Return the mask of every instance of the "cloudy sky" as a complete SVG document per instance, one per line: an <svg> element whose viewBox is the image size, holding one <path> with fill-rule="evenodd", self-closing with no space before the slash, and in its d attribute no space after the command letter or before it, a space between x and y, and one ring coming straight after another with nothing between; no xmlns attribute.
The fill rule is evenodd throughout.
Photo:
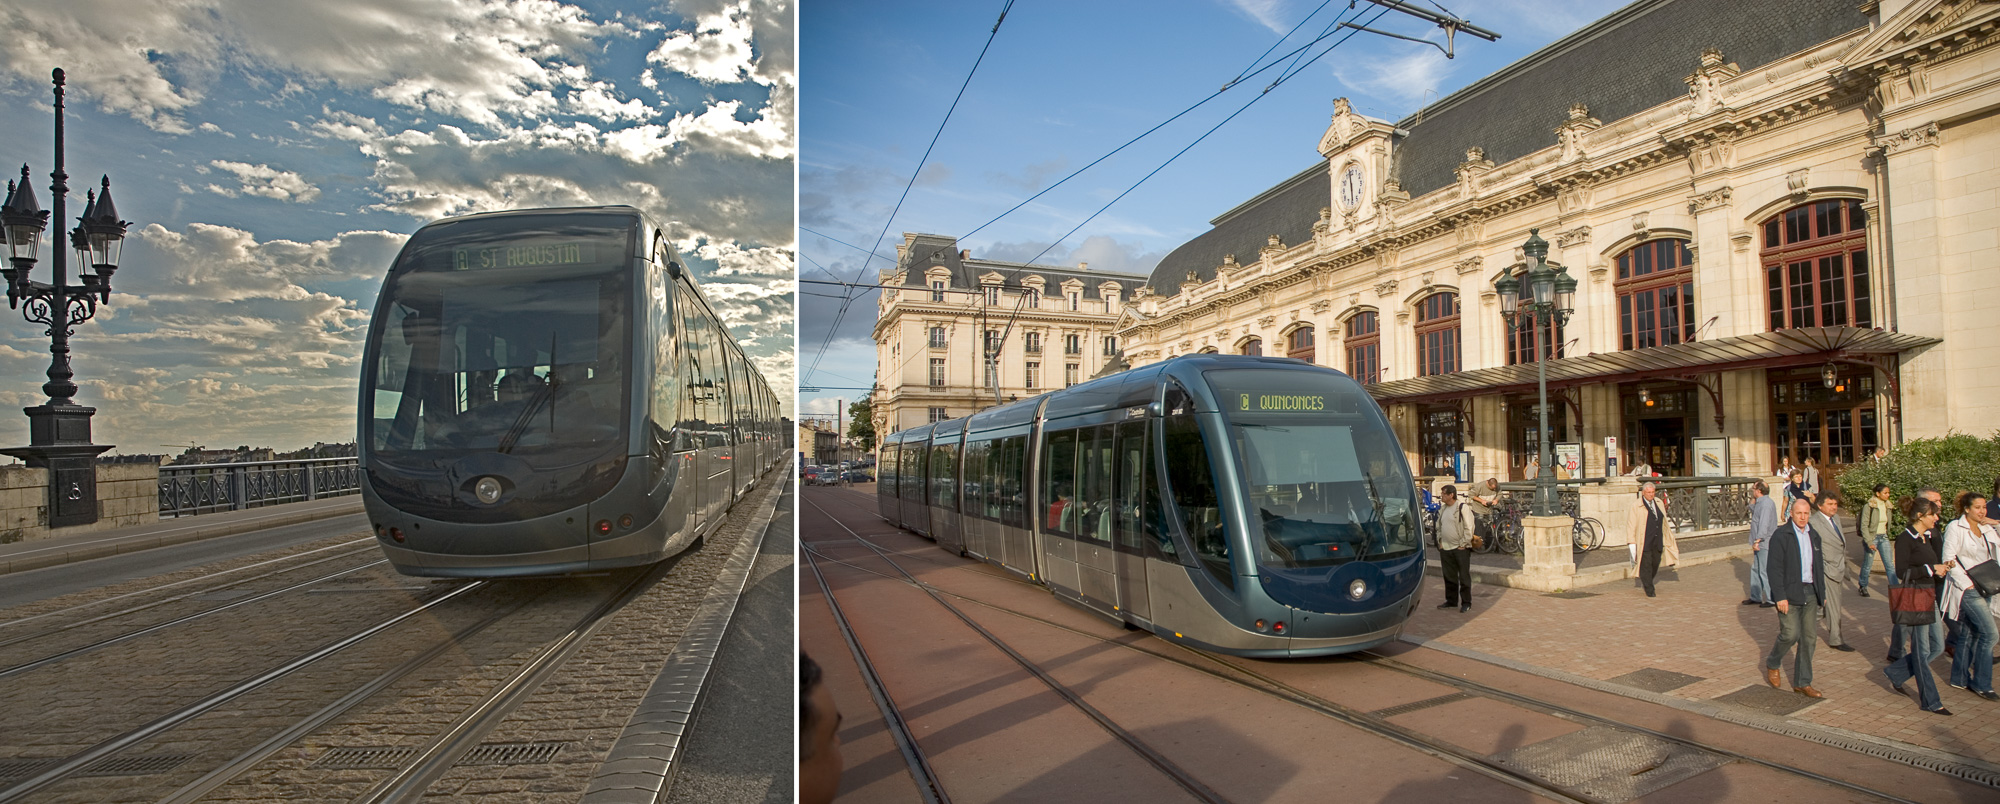
<svg viewBox="0 0 2000 804"><path fill-rule="evenodd" d="M1361 114L1394 121L1623 6L1619 0L1494 0L1443 5L1503 37L1493 44L1460 34L1451 61L1431 46L1361 33L1310 65L1286 55L1343 20L1443 43L1442 32L1424 22L1372 6L1315 0L1126 0L1085 3L1022 2L1013 6L898 213L890 215L989 35L1006 0L946 3L904 0L803 4L800 185L800 272L807 279L874 282L906 231L952 235L979 257L1061 264L1088 261L1092 269L1148 272L1168 251L1207 229L1208 221L1313 164L1336 97L1348 96ZM806 386L871 386L874 377L873 292L855 301L835 325L838 289L807 284L800 299L801 372ZM1244 74L1274 63L1163 130L982 230L989 220ZM1063 235L1245 105L1244 111L1071 236ZM834 397L856 398L865 391L802 393L805 412L831 412ZM1293 77L1264 93L1278 73L1294 70Z"/></svg>
<svg viewBox="0 0 2000 804"><path fill-rule="evenodd" d="M636 205L665 223L745 347L777 388L791 388L796 71L792 4L787 0L339 0L0 0L8 41L0 51L0 163L12 177L26 161L43 207L51 208L51 67L68 71L69 215L80 215L84 192L108 172L121 217L133 221L111 303L73 336L80 404L96 406L95 441L127 454L173 452L166 444L297 446L352 440L361 343L382 276L407 235L433 218L495 209L617 203ZM42 329L9 310L0 318L0 408L39 405L49 357ZM0 443L26 444L26 417L0 412ZM48 237L36 278L47 281Z"/></svg>

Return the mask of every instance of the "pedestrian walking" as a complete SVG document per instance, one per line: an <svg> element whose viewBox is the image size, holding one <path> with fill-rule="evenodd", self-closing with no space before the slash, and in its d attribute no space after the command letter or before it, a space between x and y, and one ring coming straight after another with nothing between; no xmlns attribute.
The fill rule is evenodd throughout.
<svg viewBox="0 0 2000 804"><path fill-rule="evenodd" d="M1897 577L1891 551L1893 539L1889 532L1892 508L1890 487L1886 484L1876 484L1859 517L1858 524L1864 550L1858 580L1859 594L1863 597L1870 597L1869 586L1873 559L1879 555L1883 566L1885 585Z"/></svg>
<svg viewBox="0 0 2000 804"><path fill-rule="evenodd" d="M1820 473L1816 465L1816 458L1809 456L1804 459L1801 468L1806 489L1809 495L1816 496L1822 492Z"/></svg>
<svg viewBox="0 0 2000 804"><path fill-rule="evenodd" d="M1767 608L1774 607L1774 603L1768 572L1768 540L1779 524L1780 515L1777 503L1770 495L1768 484L1758 479L1751 486L1752 500L1749 506L1750 527L1748 536L1752 550L1750 596L1743 601L1741 605L1757 605Z"/></svg>
<svg viewBox="0 0 2000 804"><path fill-rule="evenodd" d="M1895 541L1895 565L1902 568L1899 579L1905 585L1929 584L1934 594L1941 589L1950 566L1942 561L1935 529L1940 512L1937 505L1926 498L1911 499L1906 515L1909 523ZM1907 694L1903 685L1912 678L1916 679L1920 708L1925 711L1947 716L1953 715L1941 702L1929 664L1942 653L1943 628L1940 617L1933 615L1930 624L1895 625L1896 632L1908 638L1908 653L1884 669L1896 693Z"/></svg>
<svg viewBox="0 0 2000 804"><path fill-rule="evenodd" d="M1666 518L1666 501L1658 496L1657 484L1647 481L1641 483L1640 498L1628 514L1628 550L1635 550L1641 584L1648 597L1657 597L1655 579L1662 561L1669 566L1678 566L1679 550Z"/></svg>
<svg viewBox="0 0 2000 804"><path fill-rule="evenodd" d="M1788 511L1791 501L1796 500L1807 500L1810 507L1812 503L1812 494L1808 489L1804 481L1804 471L1794 468L1787 474L1789 480L1784 487L1786 498L1784 503Z"/></svg>
<svg viewBox="0 0 2000 804"><path fill-rule="evenodd" d="M1468 488L1464 500L1466 506L1473 513L1474 534L1482 540L1493 538L1492 525L1494 514L1500 496L1499 481L1495 478L1489 477Z"/></svg>
<svg viewBox="0 0 2000 804"><path fill-rule="evenodd" d="M1445 600L1438 608L1457 608L1462 612L1469 611L1472 595L1470 583L1470 553L1477 539L1472 511L1457 495L1455 485L1446 485L1441 488L1437 539L1440 555L1441 571L1445 584Z"/></svg>
<svg viewBox="0 0 2000 804"><path fill-rule="evenodd" d="M1954 653L1949 683L1953 688L1966 689L1990 700L2000 700L1993 688L1993 650L1996 640L1996 631L1990 596L1980 591L1966 570L2000 556L2000 532L1986 516L1987 495L1966 491L1956 500L1961 517L1945 528L1942 558L1950 567L1942 599L1942 610L1959 620L1960 648Z"/></svg>
<svg viewBox="0 0 2000 804"><path fill-rule="evenodd" d="M1764 659L1765 680L1773 688L1783 688L1781 667L1786 654L1796 649L1793 673L1793 691L1814 699L1825 697L1812 686L1812 661L1816 640L1815 629L1822 588L1817 576L1822 565L1820 537L1810 526L1812 506L1804 500L1794 500L1789 510L1789 520L1771 534L1769 564L1779 622L1777 641Z"/></svg>
<svg viewBox="0 0 2000 804"><path fill-rule="evenodd" d="M1820 537L1823 550L1820 572L1821 610L1827 622L1826 637L1829 647L1843 652L1857 650L1845 642L1841 632L1841 588L1846 578L1847 560L1847 538L1838 521L1839 497L1829 493L1821 493L1816 498L1817 511L1810 518L1810 525Z"/></svg>

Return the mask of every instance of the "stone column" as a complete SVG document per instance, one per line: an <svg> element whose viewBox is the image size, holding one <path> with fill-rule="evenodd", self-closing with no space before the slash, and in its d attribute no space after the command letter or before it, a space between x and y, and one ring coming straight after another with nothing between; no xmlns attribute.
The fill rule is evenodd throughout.
<svg viewBox="0 0 2000 804"><path fill-rule="evenodd" d="M1628 534L1630 525L1627 519L1632 505L1638 494L1638 479L1629 477L1611 478L1602 485L1585 484L1580 489L1580 512L1582 516L1594 518L1603 523L1606 530L1603 546L1607 548L1626 545L1629 541Z"/></svg>
<svg viewBox="0 0 2000 804"><path fill-rule="evenodd" d="M1524 560L1523 569L1513 586L1541 591L1561 591L1570 587L1576 568L1573 562L1572 535L1574 519L1565 515L1547 517L1527 516L1521 521L1524 532Z"/></svg>

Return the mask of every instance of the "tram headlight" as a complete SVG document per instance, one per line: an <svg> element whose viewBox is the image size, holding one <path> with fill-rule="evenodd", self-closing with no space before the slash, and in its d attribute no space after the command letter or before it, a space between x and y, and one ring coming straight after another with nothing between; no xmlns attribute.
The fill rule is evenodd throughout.
<svg viewBox="0 0 2000 804"><path fill-rule="evenodd" d="M1358 601L1364 598L1368 592L1368 587L1365 580L1357 579L1351 582L1348 587L1347 593L1350 599Z"/></svg>
<svg viewBox="0 0 2000 804"><path fill-rule="evenodd" d="M479 478L476 482L474 488L474 494L481 503L490 505L497 502L503 492L503 486L498 478L489 476Z"/></svg>

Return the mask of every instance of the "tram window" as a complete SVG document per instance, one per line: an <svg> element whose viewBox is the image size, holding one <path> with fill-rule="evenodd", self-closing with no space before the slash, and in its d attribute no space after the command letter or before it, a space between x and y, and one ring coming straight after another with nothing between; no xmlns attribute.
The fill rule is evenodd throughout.
<svg viewBox="0 0 2000 804"><path fill-rule="evenodd" d="M1072 533L1077 512L1075 502L1075 459L1078 432L1073 430L1049 434L1045 449L1046 455L1042 463L1043 478L1041 499L1049 501L1044 526L1048 530L1064 534Z"/></svg>
<svg viewBox="0 0 2000 804"><path fill-rule="evenodd" d="M893 497L897 496L896 485L896 464L898 448L896 444L885 444L881 450L877 477L879 494Z"/></svg>
<svg viewBox="0 0 2000 804"><path fill-rule="evenodd" d="M1026 475L1027 435L1006 438L1001 440L1002 457L996 486L1002 498L1000 507L1002 523L1025 530L1030 526L1026 495L1026 483L1032 482Z"/></svg>
<svg viewBox="0 0 2000 804"><path fill-rule="evenodd" d="M1115 455L1112 426L1106 425L1079 431L1078 451L1080 456L1078 475L1079 492L1076 499L1075 533L1082 539L1107 546L1111 544L1114 499Z"/></svg>
<svg viewBox="0 0 2000 804"><path fill-rule="evenodd" d="M1218 496L1208 449L1195 416L1183 414L1167 417L1163 423L1163 441L1170 488L1183 530L1194 547L1195 555L1217 580L1233 589L1234 583L1228 535L1222 521ZM1185 391L1175 388L1169 391L1170 398L1176 393L1185 398Z"/></svg>
<svg viewBox="0 0 2000 804"><path fill-rule="evenodd" d="M1117 493L1118 545L1122 550L1142 555L1159 555L1158 496L1153 493L1150 442L1146 421L1129 421L1118 425L1118 484ZM1170 555L1173 549L1169 543L1166 548Z"/></svg>
<svg viewBox="0 0 2000 804"><path fill-rule="evenodd" d="M944 510L957 511L956 498L957 447L953 444L943 442L932 449L931 459L933 482L932 500L934 505Z"/></svg>

